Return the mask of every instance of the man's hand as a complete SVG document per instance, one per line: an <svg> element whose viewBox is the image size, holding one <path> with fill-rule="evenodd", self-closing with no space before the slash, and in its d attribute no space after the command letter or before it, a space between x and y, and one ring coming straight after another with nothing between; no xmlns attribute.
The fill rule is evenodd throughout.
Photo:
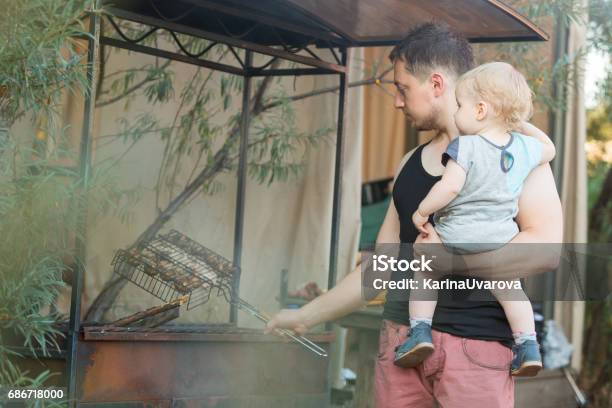
<svg viewBox="0 0 612 408"><path fill-rule="evenodd" d="M266 334L273 332L276 329L289 329L294 331L298 335L304 335L309 329L302 314L301 309L282 309L267 323L265 331Z"/></svg>
<svg viewBox="0 0 612 408"><path fill-rule="evenodd" d="M417 230L423 234L426 234L427 232L425 228L425 224L428 223L428 216L425 216L420 213L418 209L413 213L412 218L412 220Z"/></svg>
<svg viewBox="0 0 612 408"><path fill-rule="evenodd" d="M415 241L415 244L419 243L426 244L443 244L439 236L435 230L431 223L428 222L424 224L424 231L419 235Z"/></svg>
<svg viewBox="0 0 612 408"><path fill-rule="evenodd" d="M426 223L424 227L426 233L421 233L415 241L414 248L414 258L423 255L432 260L431 265L436 275L444 275L452 272L453 258L453 254L446 250L440 238L431 223Z"/></svg>

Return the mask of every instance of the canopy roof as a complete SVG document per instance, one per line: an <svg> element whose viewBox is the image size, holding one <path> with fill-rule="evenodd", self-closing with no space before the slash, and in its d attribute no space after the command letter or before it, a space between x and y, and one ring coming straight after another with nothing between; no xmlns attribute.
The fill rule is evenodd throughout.
<svg viewBox="0 0 612 408"><path fill-rule="evenodd" d="M498 0L286 0L105 0L107 7L117 16L131 20L164 27L164 23L171 25L173 30L193 33L193 30L225 36L260 45L302 47L310 43L325 47L334 46L365 46L390 45L402 38L409 29L417 24L429 21L443 21L473 42L533 41L548 40L547 34L522 15Z"/></svg>

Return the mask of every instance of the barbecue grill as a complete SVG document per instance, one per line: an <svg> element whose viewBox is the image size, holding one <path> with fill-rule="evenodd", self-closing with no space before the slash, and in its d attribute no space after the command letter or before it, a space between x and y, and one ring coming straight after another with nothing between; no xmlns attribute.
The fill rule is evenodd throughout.
<svg viewBox="0 0 612 408"><path fill-rule="evenodd" d="M316 357L296 343L277 336L264 335L261 330L237 327L231 323L209 324L176 324L168 323L155 327L136 326L132 323L120 327L116 323L84 326L80 334L77 351L75 394L81 408L166 408L251 407L255 408L286 407L326 407L329 403L328 359ZM65 373L65 352L43 356L42 352L23 361L23 366L33 373L48 369ZM308 338L327 349L334 338L331 333L311 333ZM62 350L66 350L68 324L57 327L65 334L55 339ZM67 376L55 376L46 387L66 387ZM9 344L23 344L23 338L14 338Z"/></svg>
<svg viewBox="0 0 612 408"><path fill-rule="evenodd" d="M113 271L165 303L109 323L84 325L77 347L78 363L76 370L75 396L82 408L204 407L221 406L284 407L288 406L315 407L327 406L329 399L329 383L327 377L327 359L314 357L295 343L276 336L264 335L262 330L238 327L233 323L185 325L168 323L179 317L181 306L191 309L204 304L213 296L220 296L263 321L267 321L267 316L234 293L232 289L233 276L241 271L227 259L177 231L173 230L153 239L137 248L117 251L112 261ZM334 337L331 333L311 333L307 339L282 329L281 334L290 337L318 356L327 356L327 350ZM63 349L65 345L62 339L56 339Z"/></svg>

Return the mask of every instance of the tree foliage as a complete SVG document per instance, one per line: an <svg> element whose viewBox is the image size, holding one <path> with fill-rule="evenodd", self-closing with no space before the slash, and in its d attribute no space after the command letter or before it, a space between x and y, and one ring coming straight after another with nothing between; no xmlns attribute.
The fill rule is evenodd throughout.
<svg viewBox="0 0 612 408"><path fill-rule="evenodd" d="M40 0L17 1L11 0L0 0L0 9L4 12L0 21L0 98L0 116L9 126L28 112L35 115L44 114L55 126L61 95L66 90L80 92L86 89L86 75L83 69L83 43L76 38L89 35L83 25L83 11L88 3L83 0L68 0L62 1Z"/></svg>

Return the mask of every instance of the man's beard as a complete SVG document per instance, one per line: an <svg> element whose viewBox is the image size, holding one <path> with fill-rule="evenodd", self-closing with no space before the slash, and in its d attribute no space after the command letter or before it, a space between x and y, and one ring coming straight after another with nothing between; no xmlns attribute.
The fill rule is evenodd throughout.
<svg viewBox="0 0 612 408"><path fill-rule="evenodd" d="M425 118L418 121L418 122L409 116L411 120L413 128L414 127L419 131L439 130L437 129L439 128L438 123L439 111L433 107L429 113Z"/></svg>

